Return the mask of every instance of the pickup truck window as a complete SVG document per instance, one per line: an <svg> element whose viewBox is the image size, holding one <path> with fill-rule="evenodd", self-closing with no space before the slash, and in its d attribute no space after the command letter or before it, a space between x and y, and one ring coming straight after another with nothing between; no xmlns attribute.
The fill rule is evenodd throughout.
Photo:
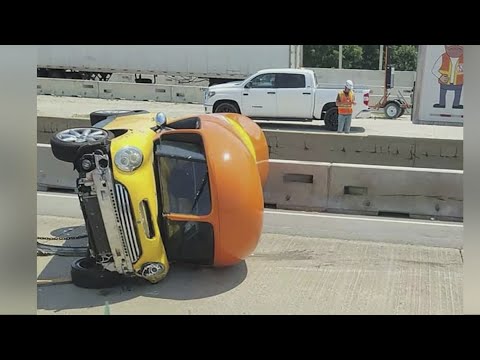
<svg viewBox="0 0 480 360"><path fill-rule="evenodd" d="M276 87L279 88L305 88L306 86L306 82L305 75L301 74L297 74L279 73L276 77Z"/></svg>
<svg viewBox="0 0 480 360"><path fill-rule="evenodd" d="M251 80L247 85L248 88L274 88L276 80L275 79L277 74L261 74Z"/></svg>

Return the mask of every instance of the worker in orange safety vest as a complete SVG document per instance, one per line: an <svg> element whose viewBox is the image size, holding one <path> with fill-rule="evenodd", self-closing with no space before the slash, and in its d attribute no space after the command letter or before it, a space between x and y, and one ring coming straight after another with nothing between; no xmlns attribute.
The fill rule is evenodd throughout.
<svg viewBox="0 0 480 360"><path fill-rule="evenodd" d="M460 104L461 94L462 94L464 74L463 69L463 45L445 45L445 52L438 58L433 67L432 72L438 79L440 86L440 91L439 102L433 105L434 108L446 108L446 97L447 91L454 91L453 109L463 109L463 105Z"/></svg>
<svg viewBox="0 0 480 360"><path fill-rule="evenodd" d="M338 109L338 127L337 132L340 133L344 132L348 134L350 131L353 109L353 105L356 105L354 92L353 89L353 83L351 80L347 80L344 89L338 93L336 101L336 105Z"/></svg>

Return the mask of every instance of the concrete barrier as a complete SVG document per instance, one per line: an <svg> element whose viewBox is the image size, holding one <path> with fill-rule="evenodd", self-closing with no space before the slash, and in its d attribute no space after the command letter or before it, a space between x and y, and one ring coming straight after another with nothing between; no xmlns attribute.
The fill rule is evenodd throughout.
<svg viewBox="0 0 480 360"><path fill-rule="evenodd" d="M172 101L176 103L190 103L203 104L204 98L204 93L206 89L205 87L172 85Z"/></svg>
<svg viewBox="0 0 480 360"><path fill-rule="evenodd" d="M149 101L172 102L172 86L164 85L142 84L114 82L100 82L99 87L99 97L103 99L122 99L126 100Z"/></svg>
<svg viewBox="0 0 480 360"><path fill-rule="evenodd" d="M327 207L329 211L348 212L367 214L375 214L383 213L387 215L393 213L407 215L411 217L431 217L447 220L457 220L463 218L463 171L414 168L391 167L347 164L332 164L330 175Z"/></svg>
<svg viewBox="0 0 480 360"><path fill-rule="evenodd" d="M421 167L459 170L463 169L463 140L419 138L380 136L375 135L363 136L355 136L332 133L287 131L264 129L270 150L271 159L359 164L366 164L386 166ZM55 132L74 127L90 126L89 119L46 117L38 116L37 121L37 143L49 143L50 136Z"/></svg>
<svg viewBox="0 0 480 360"><path fill-rule="evenodd" d="M315 72L319 84L325 83L330 84L343 84L348 79L352 80L356 86L382 87L385 80L385 70L346 69L337 69L315 68L308 68ZM411 89L416 76L416 71L395 71L394 82L395 87L407 88ZM392 90L396 93L396 89Z"/></svg>
<svg viewBox="0 0 480 360"><path fill-rule="evenodd" d="M37 78L37 95L70 96L92 98L99 98L99 82L95 81L83 80L57 79Z"/></svg>
<svg viewBox="0 0 480 360"><path fill-rule="evenodd" d="M416 218L434 218L442 220L461 220L463 216L463 171L363 165L318 163L310 162L271 160L270 173L264 192L264 199L266 206L284 209L331 212L370 215L386 214L392 216L400 215Z"/></svg>
<svg viewBox="0 0 480 360"><path fill-rule="evenodd" d="M308 132L294 132L263 129L270 149L270 158L275 159L358 164L366 164L386 166L423 167L459 170L463 169L463 140L457 140L399 137L370 135L366 136L356 136L330 133Z"/></svg>
<svg viewBox="0 0 480 360"><path fill-rule="evenodd" d="M37 185L40 190L45 190L50 188L59 189L76 189L76 182L77 174L73 169L73 165L70 163L60 161L53 156L50 145L46 144L37 144Z"/></svg>
<svg viewBox="0 0 480 360"><path fill-rule="evenodd" d="M412 217L432 217L442 220L461 220L463 216L463 171L364 165L292 161L270 160L270 171L268 180L264 190L264 200L266 205L282 209L367 214L402 214ZM49 145L37 144L37 183L40 189L75 189L77 175L71 164L60 161L54 158Z"/></svg>
<svg viewBox="0 0 480 360"><path fill-rule="evenodd" d="M328 190L328 181L331 164L327 163L309 162L290 161L270 160L269 173L269 177L264 192L264 201L266 205L271 204L278 208L286 209L299 210L309 209L310 210L323 211L327 208Z"/></svg>
<svg viewBox="0 0 480 360"><path fill-rule="evenodd" d="M117 74L111 79L120 81L110 81L106 82L89 80L58 79L38 78L37 83L37 94L63 96L72 96L111 99L140 100L167 102L192 103L203 103L203 96L206 86L193 86L162 84L135 84L133 74ZM346 79L352 79L356 85L369 87L372 91L370 98L370 105L375 105L383 95L384 71L372 70L342 69L324 69L312 68L315 72L320 86L326 85L330 87L334 84L342 85ZM415 72L401 71L396 71L395 80L395 88L391 89L391 98L397 98L399 90L409 101L409 94L404 92L412 90Z"/></svg>
<svg viewBox="0 0 480 360"><path fill-rule="evenodd" d="M37 95L70 96L109 99L121 99L126 100L149 101L202 104L204 99L204 94L206 87L174 85L144 84L117 82L107 82L87 80L55 79L41 78L37 78Z"/></svg>

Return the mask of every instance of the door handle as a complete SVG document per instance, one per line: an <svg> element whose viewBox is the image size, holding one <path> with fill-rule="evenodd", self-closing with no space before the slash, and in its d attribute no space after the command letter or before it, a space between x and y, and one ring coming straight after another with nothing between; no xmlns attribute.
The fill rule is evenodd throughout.
<svg viewBox="0 0 480 360"><path fill-rule="evenodd" d="M311 95L311 93L307 92L305 92L301 94L305 95Z"/></svg>
<svg viewBox="0 0 480 360"><path fill-rule="evenodd" d="M276 94L276 92L267 92L267 94Z"/></svg>
<svg viewBox="0 0 480 360"><path fill-rule="evenodd" d="M243 93L244 96L248 96L250 94L246 93Z"/></svg>

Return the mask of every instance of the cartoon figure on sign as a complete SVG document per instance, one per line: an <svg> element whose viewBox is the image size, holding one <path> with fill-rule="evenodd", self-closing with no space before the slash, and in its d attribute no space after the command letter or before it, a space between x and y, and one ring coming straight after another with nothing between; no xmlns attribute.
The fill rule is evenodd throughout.
<svg viewBox="0 0 480 360"><path fill-rule="evenodd" d="M438 58L433 67L432 72L438 79L440 86L439 103L433 105L434 108L446 108L446 99L447 91L454 91L453 109L463 109L463 105L460 104L460 101L462 92L464 75L463 70L463 45L445 45L445 52Z"/></svg>

